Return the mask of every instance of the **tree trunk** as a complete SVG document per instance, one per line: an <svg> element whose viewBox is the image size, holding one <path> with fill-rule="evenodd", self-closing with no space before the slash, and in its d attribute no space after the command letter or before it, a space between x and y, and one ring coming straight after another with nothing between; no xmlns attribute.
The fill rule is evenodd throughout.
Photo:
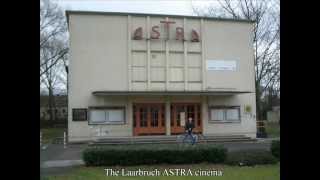
<svg viewBox="0 0 320 180"><path fill-rule="evenodd" d="M53 102L52 104L53 99L53 95L52 88L50 87L48 88L49 92L48 100L49 110L49 119L50 121L54 120L53 114L54 116L53 109Z"/></svg>
<svg viewBox="0 0 320 180"><path fill-rule="evenodd" d="M257 84L256 87L256 106L257 120L262 120L261 105L261 97L260 99L261 94L259 84Z"/></svg>

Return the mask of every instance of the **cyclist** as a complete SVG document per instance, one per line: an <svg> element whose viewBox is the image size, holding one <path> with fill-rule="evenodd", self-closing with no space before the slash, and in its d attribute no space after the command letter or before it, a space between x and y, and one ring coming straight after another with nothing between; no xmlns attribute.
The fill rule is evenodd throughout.
<svg viewBox="0 0 320 180"><path fill-rule="evenodd" d="M192 131L194 127L194 124L191 117L189 117L187 122L186 123L185 127L185 131L187 134L184 139L185 139L189 137L191 137L192 141L192 146L195 142L195 139L192 134Z"/></svg>

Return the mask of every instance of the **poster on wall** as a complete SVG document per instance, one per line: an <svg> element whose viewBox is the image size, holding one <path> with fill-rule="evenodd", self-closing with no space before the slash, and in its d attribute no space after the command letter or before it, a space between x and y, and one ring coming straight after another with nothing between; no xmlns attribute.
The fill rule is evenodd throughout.
<svg viewBox="0 0 320 180"><path fill-rule="evenodd" d="M185 126L185 112L180 112L180 126Z"/></svg>
<svg viewBox="0 0 320 180"><path fill-rule="evenodd" d="M235 60L207 60L207 70L210 71L235 71L237 65Z"/></svg>

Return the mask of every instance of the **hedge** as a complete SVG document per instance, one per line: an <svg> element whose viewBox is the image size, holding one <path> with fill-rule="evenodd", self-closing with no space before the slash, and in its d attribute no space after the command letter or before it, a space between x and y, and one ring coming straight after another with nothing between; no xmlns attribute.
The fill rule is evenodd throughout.
<svg viewBox="0 0 320 180"><path fill-rule="evenodd" d="M242 151L232 152L228 153L228 156L225 163L229 165L230 165L251 166L265 164L275 164L278 162L276 158L271 154L271 152L264 150L248 150L246 151Z"/></svg>
<svg viewBox="0 0 320 180"><path fill-rule="evenodd" d="M181 164L188 163L188 164L204 162L215 163L223 163L227 156L227 148L216 146L218 147L207 146L209 147L193 148L171 148L147 149L139 148L141 149L128 148L120 149L116 149L100 147L89 148L85 149L82 155L84 161L87 166L98 166L121 165L131 165L154 164Z"/></svg>
<svg viewBox="0 0 320 180"><path fill-rule="evenodd" d="M270 152L271 150L272 155L278 159L280 159L280 140L273 140L272 142Z"/></svg>

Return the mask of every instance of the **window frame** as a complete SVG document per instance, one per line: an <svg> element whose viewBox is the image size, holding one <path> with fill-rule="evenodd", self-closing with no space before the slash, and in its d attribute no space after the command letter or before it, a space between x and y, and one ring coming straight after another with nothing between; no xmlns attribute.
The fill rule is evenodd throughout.
<svg viewBox="0 0 320 180"><path fill-rule="evenodd" d="M122 125L126 124L126 107L124 106L90 106L88 109L88 125ZM122 110L123 112L123 120L121 121L105 121L100 123L94 122L91 121L91 111L94 110L102 110L106 111L111 110Z"/></svg>
<svg viewBox="0 0 320 180"><path fill-rule="evenodd" d="M208 122L211 123L241 123L241 106L209 106L208 108L209 118ZM213 109L222 109L223 111L223 120L212 120L211 114L211 110L215 110ZM227 117L227 110L229 109L237 109L238 111L238 120L230 120L226 119Z"/></svg>

